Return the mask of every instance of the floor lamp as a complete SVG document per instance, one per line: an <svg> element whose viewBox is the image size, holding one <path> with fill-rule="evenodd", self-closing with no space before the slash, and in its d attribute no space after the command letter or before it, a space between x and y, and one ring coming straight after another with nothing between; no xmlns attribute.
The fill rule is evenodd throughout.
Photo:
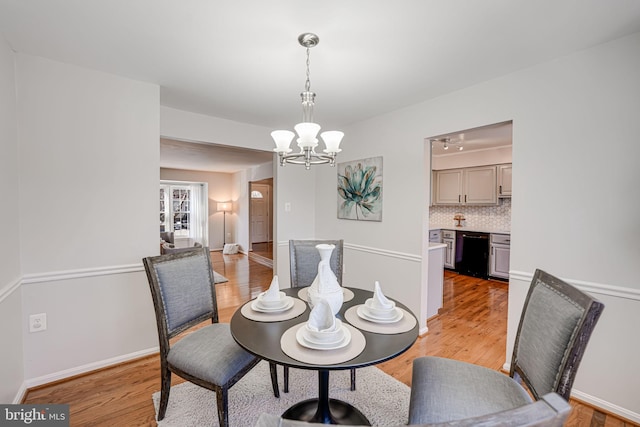
<svg viewBox="0 0 640 427"><path fill-rule="evenodd" d="M219 211L223 211L223 246L226 245L226 212L229 211L230 213L232 207L232 203L230 202L220 202L218 203L217 204L217 210Z"/></svg>

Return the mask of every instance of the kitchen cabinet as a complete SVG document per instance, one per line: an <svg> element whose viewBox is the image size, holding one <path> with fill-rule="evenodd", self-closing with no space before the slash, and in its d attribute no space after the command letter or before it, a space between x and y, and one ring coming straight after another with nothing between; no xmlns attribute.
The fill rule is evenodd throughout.
<svg viewBox="0 0 640 427"><path fill-rule="evenodd" d="M497 171L498 185L498 197L511 197L512 193L512 164L504 164L502 165L498 165Z"/></svg>
<svg viewBox="0 0 640 427"><path fill-rule="evenodd" d="M443 305L443 286L444 276L443 261L445 249L443 244L436 243L432 243L429 245L428 256L428 262L429 268L428 273L427 304L427 319L430 319L438 314Z"/></svg>
<svg viewBox="0 0 640 427"><path fill-rule="evenodd" d="M461 203L461 197L463 189L463 169L454 169L452 170L444 170L436 171L435 176L435 205L456 205Z"/></svg>
<svg viewBox="0 0 640 427"><path fill-rule="evenodd" d="M496 166L484 166L480 167L458 169L442 170L436 171L435 184L435 205L493 205L497 204L497 170Z"/></svg>
<svg viewBox="0 0 640 427"><path fill-rule="evenodd" d="M510 254L510 235L506 234L491 234L490 267L490 276L500 278L509 279Z"/></svg>
<svg viewBox="0 0 640 427"><path fill-rule="evenodd" d="M437 229L435 229L429 231L429 242L436 243L441 243L441 230Z"/></svg>
<svg viewBox="0 0 640 427"><path fill-rule="evenodd" d="M456 241L456 231L452 230L442 230L442 243L446 245L444 253L444 267L446 268L455 269Z"/></svg>

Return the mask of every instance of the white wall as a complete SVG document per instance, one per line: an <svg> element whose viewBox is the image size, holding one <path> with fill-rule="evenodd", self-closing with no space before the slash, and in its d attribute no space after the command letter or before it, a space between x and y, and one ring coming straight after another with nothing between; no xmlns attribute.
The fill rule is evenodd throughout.
<svg viewBox="0 0 640 427"><path fill-rule="evenodd" d="M0 35L0 191L5 202L0 210L0 223L5 225L3 229L3 241L0 247L0 337L2 337L2 362L0 366L0 403L14 403L14 399L24 380L22 328L25 319L21 312L22 298L19 286L20 271L20 245L19 232L20 208L18 152L15 83L14 63L15 55Z"/></svg>
<svg viewBox="0 0 640 427"><path fill-rule="evenodd" d="M424 230L428 201L428 173L424 156L424 138L513 119L513 179L511 269L508 336L509 347L505 353L509 355L525 292L534 270L540 268L578 284L603 299L607 305L588 348L575 384L575 395L640 423L640 398L637 392L640 375L639 365L629 359L640 352L640 342L629 329L640 322L640 283L637 279L636 263L640 256L638 241L640 205L636 199L640 170L637 166L640 104L640 33L465 89L430 101L357 124L347 129L340 161L380 155L384 157L384 210L382 223L356 223L336 220L335 211L335 185L317 186L316 219L318 235L339 234L348 242L377 249L370 255L363 255L347 268L348 280L361 281L367 286L373 277L388 277L383 283L395 287L391 294L415 309L411 298L420 295L425 269L411 268L411 259L398 267L395 251L422 257L428 239ZM318 182L333 182L335 171L318 172ZM380 254L385 250L393 251L388 257Z"/></svg>
<svg viewBox="0 0 640 427"><path fill-rule="evenodd" d="M141 265L142 257L159 253L157 228L159 165L159 87L27 55L18 54L16 72L18 103L18 121L21 219L22 305L23 318L34 313L47 313L48 330L29 334L25 321L22 326L24 345L24 371L28 386L98 367L157 347L157 331L147 281Z"/></svg>

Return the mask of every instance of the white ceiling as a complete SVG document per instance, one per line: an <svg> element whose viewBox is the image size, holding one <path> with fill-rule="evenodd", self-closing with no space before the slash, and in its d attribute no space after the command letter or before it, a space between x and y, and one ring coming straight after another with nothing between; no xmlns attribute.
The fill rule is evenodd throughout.
<svg viewBox="0 0 640 427"><path fill-rule="evenodd" d="M317 93L315 119L326 129L338 129L354 122L391 111L632 33L640 31L640 0L331 0L313 1L299 0L91 0L0 0L0 32L15 51L40 56L160 85L162 105L273 128L290 128L301 119L299 96L305 81L305 52L296 39L303 32L315 32L320 38L320 44L311 50L311 89ZM265 136L265 150L271 150L270 138Z"/></svg>
<svg viewBox="0 0 640 427"><path fill-rule="evenodd" d="M251 150L228 146L223 146L204 143L194 143L161 138L160 143L160 166L164 168L183 169L201 171L212 171L226 173L232 173L274 160L274 152Z"/></svg>
<svg viewBox="0 0 640 427"><path fill-rule="evenodd" d="M499 147L512 146L512 122L505 122L485 126L468 130L461 130L452 134L434 136L429 138L432 145L432 156L456 154L455 153L483 150ZM450 147L446 151L442 140L446 138L450 141L446 144ZM461 147L463 151L457 151Z"/></svg>

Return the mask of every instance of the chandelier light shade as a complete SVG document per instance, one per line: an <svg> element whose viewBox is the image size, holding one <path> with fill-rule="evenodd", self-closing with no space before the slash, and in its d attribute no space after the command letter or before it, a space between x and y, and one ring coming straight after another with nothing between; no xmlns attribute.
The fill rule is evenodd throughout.
<svg viewBox="0 0 640 427"><path fill-rule="evenodd" d="M301 93L302 109L302 122L294 126L295 133L288 130L275 130L271 134L276 146L274 151L278 153L281 167L288 163L304 165L307 170L313 165L328 163L334 167L336 155L341 151L339 147L345 133L338 131L327 131L319 134L325 145L324 154L316 153L316 148L318 144L318 136L321 126L313 122L313 116L315 93L311 92L310 86L309 55L310 49L320 43L317 35L310 33L303 33L298 38L300 45L306 48L306 75L305 90ZM291 154L292 150L290 145L297 133L296 141L299 148L299 152Z"/></svg>

